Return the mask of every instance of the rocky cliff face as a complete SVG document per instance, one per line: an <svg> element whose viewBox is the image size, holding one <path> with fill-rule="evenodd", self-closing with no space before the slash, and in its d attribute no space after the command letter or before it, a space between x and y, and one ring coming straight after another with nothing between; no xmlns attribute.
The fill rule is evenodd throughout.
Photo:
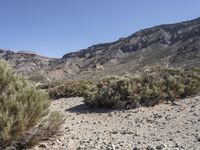
<svg viewBox="0 0 200 150"><path fill-rule="evenodd" d="M139 70L142 70L146 67L154 65L160 65L178 67L191 67L200 66L200 18L194 19L194 20L173 24L156 26L151 28L139 31L125 38L122 38L112 43L98 44L82 50L64 55L61 59L54 59L43 57L33 53L20 52L16 53L9 51L0 50L0 57L8 61L17 71L37 76L42 74L50 80L53 79L61 79L67 77L68 79L81 78L97 78L106 75L116 74L120 75L130 73L134 73Z"/></svg>

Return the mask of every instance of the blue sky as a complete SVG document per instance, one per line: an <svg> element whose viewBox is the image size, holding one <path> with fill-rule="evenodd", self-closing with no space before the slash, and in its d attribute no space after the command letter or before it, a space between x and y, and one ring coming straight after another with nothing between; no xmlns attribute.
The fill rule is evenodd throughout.
<svg viewBox="0 0 200 150"><path fill-rule="evenodd" d="M161 24L173 23L192 19L200 17L200 0L124 0L0 0L0 48L8 49L16 51L19 50L29 50L34 51L42 55L53 57L60 57L66 53L79 50L98 43L115 41L121 37L125 37L141 29Z"/></svg>

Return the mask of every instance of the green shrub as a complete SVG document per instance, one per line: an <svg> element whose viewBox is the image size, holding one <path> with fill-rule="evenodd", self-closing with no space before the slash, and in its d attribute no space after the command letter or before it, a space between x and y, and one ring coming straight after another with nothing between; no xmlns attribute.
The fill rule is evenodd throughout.
<svg viewBox="0 0 200 150"><path fill-rule="evenodd" d="M88 99L90 98L85 97L85 102L86 104L95 105L99 107L103 106L112 107L119 107L122 105L124 105L124 100L128 101L129 99L129 95L131 88L130 79L125 77L121 77L113 76L114 77L104 78L97 84L97 89L98 89L94 94L93 92L92 98Z"/></svg>
<svg viewBox="0 0 200 150"><path fill-rule="evenodd" d="M19 145L23 147L30 146L32 145L27 145L27 143L31 143L31 138L32 140L35 134L33 132L29 142L25 137L26 142L22 139L29 134L30 136L32 129L36 128L36 126L44 124L43 118L46 117L45 122L49 122L54 114L51 114L47 117L49 113L48 109L50 105L47 94L39 90L38 90L29 83L22 77L12 72L10 67L4 62L0 61L0 150L6 147L14 144L17 148ZM57 124L52 124L47 127L50 128L57 128ZM63 122L62 116L59 121ZM42 139L42 135L41 137L37 139ZM44 130L48 128L43 128Z"/></svg>
<svg viewBox="0 0 200 150"><path fill-rule="evenodd" d="M91 97L85 97L85 104L92 106L99 107L124 108L134 108L142 106L153 106L161 102L166 101L173 101L173 100L197 94L200 90L200 72L198 68L186 70L158 67L153 67L138 76L132 77L110 77L102 79L97 85L97 89L96 90Z"/></svg>
<svg viewBox="0 0 200 150"><path fill-rule="evenodd" d="M94 94L92 93L96 90L95 86L92 82L88 81L72 81L70 82L66 82L60 85L52 87L53 88L48 89L48 91L50 98L57 99L57 98L68 97L88 97L88 95Z"/></svg>

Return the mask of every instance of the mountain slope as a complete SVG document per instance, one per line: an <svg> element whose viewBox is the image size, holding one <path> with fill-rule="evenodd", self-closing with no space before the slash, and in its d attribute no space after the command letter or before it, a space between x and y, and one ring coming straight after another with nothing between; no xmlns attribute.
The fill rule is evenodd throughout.
<svg viewBox="0 0 200 150"><path fill-rule="evenodd" d="M16 53L8 56L3 55L0 50L0 57L9 61L16 70L22 72L37 76L43 74L49 79L61 79L67 77L68 79L81 78L98 78L105 75L118 74L118 75L130 73L131 74L137 71L142 70L146 67L154 65L160 65L178 67L191 67L200 66L200 18L194 19L194 20L173 24L156 26L151 28L139 31L125 38L122 38L114 42L95 45L77 52L70 53L65 55L59 59L53 59L39 56L35 54L21 54ZM13 53L8 51L5 53Z"/></svg>
<svg viewBox="0 0 200 150"><path fill-rule="evenodd" d="M146 57L152 57L149 55L156 55L152 53L159 53L158 58L162 58L162 54L166 57L167 55L171 56L168 63L172 64L181 65L191 65L187 63L190 62L193 66L194 61L191 62L190 57L195 58L197 57L196 53L199 53L199 49L200 47L199 43L200 37L200 18L190 21L176 24L168 25L164 25L158 26L137 32L126 38L124 38L112 43L110 43L95 45L86 49L82 50L78 52L67 54L63 56L64 59L68 59L79 58L84 60L84 63L82 63L82 67L92 66L97 63L104 64L108 62L113 59L115 60L122 58L139 56L138 51L141 51L140 60ZM183 58L189 58L185 62L185 64L180 60ZM163 54L163 49L167 54ZM195 63L199 63L198 59ZM156 60L155 57L152 58ZM134 61L137 59L135 57Z"/></svg>

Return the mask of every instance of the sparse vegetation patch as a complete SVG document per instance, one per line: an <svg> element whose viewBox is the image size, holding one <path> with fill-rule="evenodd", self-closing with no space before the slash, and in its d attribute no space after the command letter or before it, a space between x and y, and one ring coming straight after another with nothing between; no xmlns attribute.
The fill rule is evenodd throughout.
<svg viewBox="0 0 200 150"><path fill-rule="evenodd" d="M84 97L85 104L94 107L124 108L135 108L143 106L153 106L164 101L172 101L194 95L200 92L200 68L186 69L184 70L182 69L167 68L156 66L156 67L152 67L142 73L138 75L132 76L117 76L105 77L96 83L89 81L70 81L62 83L56 83L43 86L48 91L51 98L55 99L65 97Z"/></svg>
<svg viewBox="0 0 200 150"><path fill-rule="evenodd" d="M173 101L176 99L184 98L188 96L194 95L200 92L200 73L198 68L186 70L158 67L153 67L147 70L142 74L137 76L131 77L112 77L104 78L97 84L97 88L95 93L90 97L85 97L85 104L96 107L124 108L134 108L142 106L153 106L161 102L166 101Z"/></svg>
<svg viewBox="0 0 200 150"><path fill-rule="evenodd" d="M55 99L65 97L88 97L94 93L96 89L95 83L94 85L93 82L87 81L68 81L70 82L65 82L62 84L55 86L51 85L47 86L51 88L48 89L49 97Z"/></svg>

